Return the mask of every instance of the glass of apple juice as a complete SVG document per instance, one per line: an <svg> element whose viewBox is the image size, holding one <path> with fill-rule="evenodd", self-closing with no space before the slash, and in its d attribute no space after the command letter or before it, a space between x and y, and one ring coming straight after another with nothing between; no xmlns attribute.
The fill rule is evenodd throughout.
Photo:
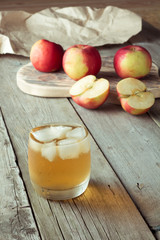
<svg viewBox="0 0 160 240"><path fill-rule="evenodd" d="M90 177L91 160L90 151L90 146L89 135L87 130L84 126L77 124L53 123L55 124L49 124L33 128L29 134L28 153L28 163L29 173L32 185L36 192L41 196L47 199L54 200L62 200L74 198L82 194L86 189L88 185Z"/></svg>

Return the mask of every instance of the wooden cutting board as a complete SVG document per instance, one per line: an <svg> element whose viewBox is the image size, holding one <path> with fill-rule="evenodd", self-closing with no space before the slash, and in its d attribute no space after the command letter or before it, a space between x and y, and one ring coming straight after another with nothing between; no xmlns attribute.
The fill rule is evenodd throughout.
<svg viewBox="0 0 160 240"><path fill-rule="evenodd" d="M30 61L29 63L21 67L17 73L17 84L20 90L21 90L25 93L36 96L43 97L70 97L69 90L75 81L71 79L62 71L51 73L45 73L37 71L32 65ZM100 71L96 78L102 77L108 79L110 83L110 93L107 101L111 103L119 104L119 101L117 97L116 89L116 85L120 79L115 72L113 65L113 57L102 57L102 66ZM141 79L146 85L148 90L152 92L156 98L160 98L160 80L158 68L153 62L150 73L145 77Z"/></svg>

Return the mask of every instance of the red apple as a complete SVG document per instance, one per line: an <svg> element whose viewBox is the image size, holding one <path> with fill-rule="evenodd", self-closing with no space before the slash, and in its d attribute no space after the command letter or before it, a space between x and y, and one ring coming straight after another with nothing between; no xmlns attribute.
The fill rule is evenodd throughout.
<svg viewBox="0 0 160 240"><path fill-rule="evenodd" d="M126 78L118 82L117 87L117 91L120 101L122 108L127 112L134 115L139 115L145 113L151 108L155 101L155 97L154 96L151 92L147 91L146 86L143 82L137 79L133 78Z"/></svg>
<svg viewBox="0 0 160 240"><path fill-rule="evenodd" d="M101 65L101 57L98 51L95 47L87 45L74 45L67 49L64 54L62 63L65 73L71 78L75 80L78 80L87 75L98 75L96 74L100 71Z"/></svg>
<svg viewBox="0 0 160 240"><path fill-rule="evenodd" d="M78 81L72 86L70 90L70 94L73 100L74 101L79 105L85 108L91 109L95 109L102 105L106 100L109 94L110 85L108 80L103 78L97 79L96 78L94 75L88 75Z"/></svg>
<svg viewBox="0 0 160 240"><path fill-rule="evenodd" d="M49 41L44 39L41 39L34 43L34 44L31 49L30 55L30 59L34 67L38 70L42 72L51 72L60 70L62 66L62 59L64 52L64 51L61 45Z"/></svg>
<svg viewBox="0 0 160 240"><path fill-rule="evenodd" d="M114 57L114 67L116 72L119 77L124 78L132 77L135 78L141 78L147 75L150 71L152 64L152 59L150 53L144 48L140 46L130 45L129 46L123 47L119 49L116 53Z"/></svg>

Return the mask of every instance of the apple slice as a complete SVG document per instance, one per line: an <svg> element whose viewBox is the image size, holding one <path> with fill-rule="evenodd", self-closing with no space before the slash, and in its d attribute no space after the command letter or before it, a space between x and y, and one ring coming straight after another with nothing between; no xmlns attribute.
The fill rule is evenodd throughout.
<svg viewBox="0 0 160 240"><path fill-rule="evenodd" d="M70 90L70 94L73 100L74 101L79 105L85 108L91 109L95 109L97 108L104 103L107 98L109 94L110 85L108 80L103 78L97 79L96 78L94 75L89 75L79 80L72 86Z"/></svg>
<svg viewBox="0 0 160 240"><path fill-rule="evenodd" d="M147 91L146 85L141 81L137 79L131 78L127 78L118 82L117 87L117 92L120 99L120 102L123 109L127 112L134 115L139 115L145 113L151 108L155 101L155 98L152 92Z"/></svg>
<svg viewBox="0 0 160 240"><path fill-rule="evenodd" d="M75 83L77 84L74 84L70 90L70 94L74 96L79 95L86 91L86 89L91 88L89 87L93 86L93 84L96 79L97 78L93 75L89 75L87 76L82 78L80 82L80 80Z"/></svg>

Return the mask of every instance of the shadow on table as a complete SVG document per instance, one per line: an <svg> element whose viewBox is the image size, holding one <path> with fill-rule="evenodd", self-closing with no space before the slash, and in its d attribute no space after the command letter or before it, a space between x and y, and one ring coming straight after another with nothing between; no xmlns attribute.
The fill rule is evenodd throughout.
<svg viewBox="0 0 160 240"><path fill-rule="evenodd" d="M103 217L103 214L106 218L108 214L109 215L115 216L114 215L121 217L121 213L124 216L134 209L132 200L130 198L128 194L126 194L125 190L118 180L117 182L113 182L113 184L108 183L104 184L104 182L98 181L91 179L88 187L84 194L83 194L77 198L74 199L74 203L75 202L77 206L83 204L86 208L90 208L99 215L101 214Z"/></svg>

